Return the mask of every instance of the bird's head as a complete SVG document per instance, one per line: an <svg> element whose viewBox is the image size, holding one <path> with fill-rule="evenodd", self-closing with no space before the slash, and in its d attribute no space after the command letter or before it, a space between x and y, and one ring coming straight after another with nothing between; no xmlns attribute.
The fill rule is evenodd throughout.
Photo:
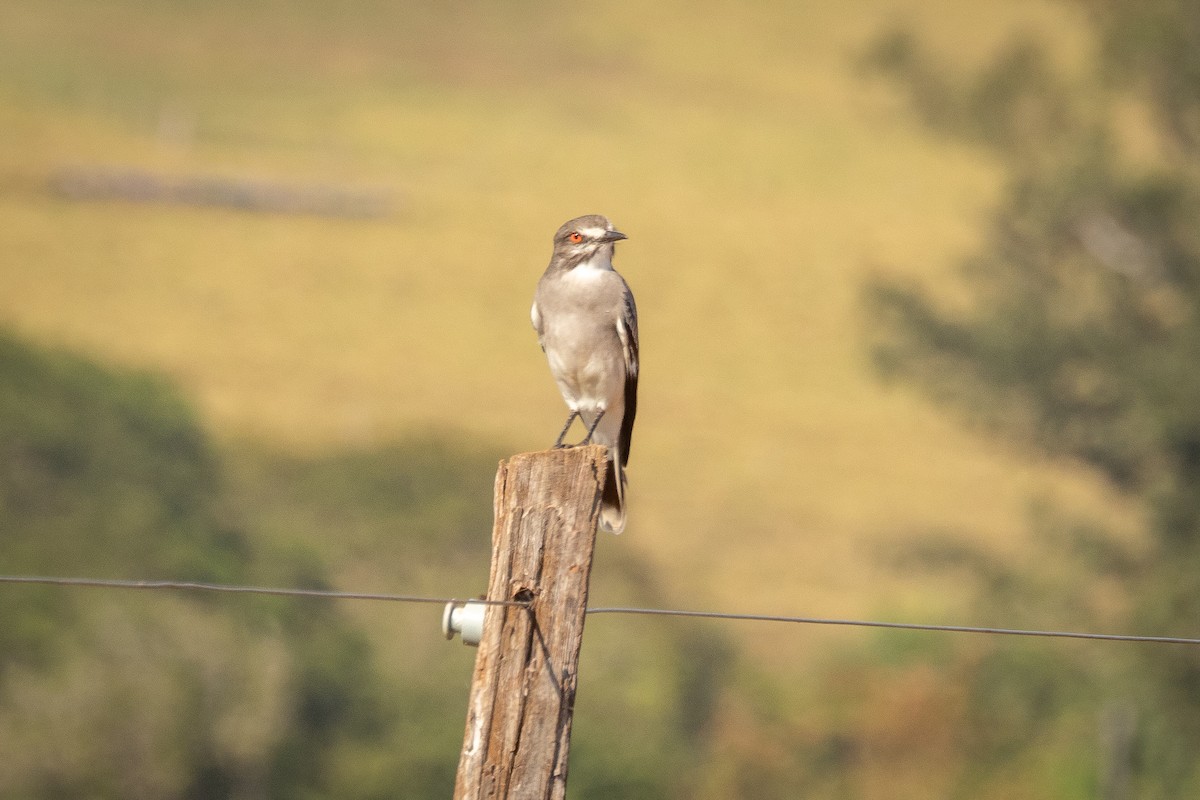
<svg viewBox="0 0 1200 800"><path fill-rule="evenodd" d="M588 261L602 253L611 259L614 242L628 238L625 234L615 230L611 222L603 215L586 215L568 221L559 228L554 237L554 259L569 268Z"/></svg>

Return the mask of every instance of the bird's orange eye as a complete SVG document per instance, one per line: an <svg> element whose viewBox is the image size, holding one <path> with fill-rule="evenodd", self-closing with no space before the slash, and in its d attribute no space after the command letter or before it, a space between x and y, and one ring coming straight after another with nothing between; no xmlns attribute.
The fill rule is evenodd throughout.
<svg viewBox="0 0 1200 800"><path fill-rule="evenodd" d="M582 233L577 232L573 232L568 236L569 240L573 243L580 243L583 239Z"/></svg>

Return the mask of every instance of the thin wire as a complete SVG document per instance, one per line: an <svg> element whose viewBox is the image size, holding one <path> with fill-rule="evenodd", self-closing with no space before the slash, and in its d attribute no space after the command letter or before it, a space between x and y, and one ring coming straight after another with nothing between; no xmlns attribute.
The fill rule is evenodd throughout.
<svg viewBox="0 0 1200 800"><path fill-rule="evenodd" d="M834 619L756 614L747 614L701 611L655 609L628 607L600 607L587 609L587 614L617 614L691 617L838 626L848 626L962 633L1120 641L1196 645L1200 645L1200 638L1194 638L1037 630L874 621L846 619Z"/></svg>
<svg viewBox="0 0 1200 800"><path fill-rule="evenodd" d="M14 576L0 575L0 583L25 584L37 584L62 586L125 589L166 590L182 590L286 596L439 604L466 602L459 598L428 597L409 595L351 592L329 590L230 585L187 581L149 580L121 580L35 576ZM528 603L515 601L471 599L470 602L491 605L528 607Z"/></svg>
<svg viewBox="0 0 1200 800"><path fill-rule="evenodd" d="M924 631L1151 643L1200 645L1200 638L1132 635L928 624L756 614L626 607L593 607L586 610L588 615L615 614L684 617L837 626L864 627ZM35 576L0 575L0 583L147 590L184 590L283 596L437 604L473 602L478 604L530 608L531 603L518 601L455 598L310 589L284 588L159 580L124 580Z"/></svg>

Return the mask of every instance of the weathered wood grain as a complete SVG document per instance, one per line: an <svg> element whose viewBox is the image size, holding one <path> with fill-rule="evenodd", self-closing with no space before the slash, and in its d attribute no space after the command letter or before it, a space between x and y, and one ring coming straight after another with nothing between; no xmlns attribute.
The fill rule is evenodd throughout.
<svg viewBox="0 0 1200 800"><path fill-rule="evenodd" d="M558 800L564 796L577 669L606 463L604 447L592 446L517 455L500 464L495 483L495 517L488 599L529 600L532 609L489 605L475 667L454 797L458 800Z"/></svg>

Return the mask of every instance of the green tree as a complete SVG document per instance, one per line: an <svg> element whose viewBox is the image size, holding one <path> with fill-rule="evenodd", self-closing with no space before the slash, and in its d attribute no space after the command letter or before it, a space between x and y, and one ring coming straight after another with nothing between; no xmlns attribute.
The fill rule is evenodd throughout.
<svg viewBox="0 0 1200 800"><path fill-rule="evenodd" d="M1079 0L1096 34L1095 61L1081 72L1057 65L1052 44L1022 37L984 69L959 79L906 32L894 33L878 43L869 59L904 86L921 118L942 135L964 138L990 149L1011 176L982 249L960 265L969 300L953 303L935 289L880 279L868 288L869 313L880 322L877 359L885 374L919 383L940 401L959 407L995 430L1022 437L1041 449L1080 460L1144 506L1153 546L1132 568L1127 557L1093 558L1093 580L1106 572L1122 580L1132 600L1131 628L1195 637L1200 616L1200 224L1200 6L1183 0ZM1141 712L1134 736L1131 785L1140 797L1194 796L1200 791L1200 658L1192 649L1139 649L1122 691Z"/></svg>
<svg viewBox="0 0 1200 800"><path fill-rule="evenodd" d="M0 797L186 798L360 796L338 781L338 769L348 754L371 746L390 719L366 640L329 602L284 603L259 599L131 594L7 585L0 588ZM10 573L205 580L244 582L269 574L288 584L322 585L324 570L302 556L254 547L225 501L220 460L186 403L164 381L149 374L103 368L75 355L44 349L0 331L0 564Z"/></svg>

